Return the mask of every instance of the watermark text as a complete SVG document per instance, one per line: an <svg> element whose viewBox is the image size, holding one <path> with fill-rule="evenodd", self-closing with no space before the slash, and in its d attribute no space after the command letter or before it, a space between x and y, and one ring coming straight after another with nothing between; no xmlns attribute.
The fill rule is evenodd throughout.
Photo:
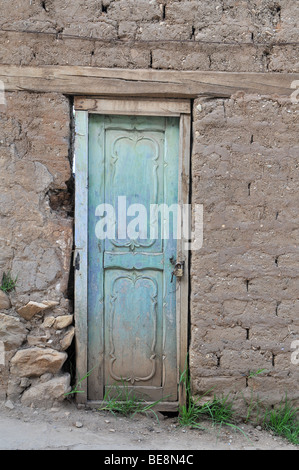
<svg viewBox="0 0 299 470"><path fill-rule="evenodd" d="M95 216L100 218L95 227L95 234L98 239L123 240L155 240L160 239L167 240L171 239L184 241L184 250L198 250L202 247L203 241L203 204L197 204L193 206L189 204L173 204L169 206L166 204L150 204L149 210L142 204L135 204L128 205L126 196L118 196L117 201L117 207L107 203L100 204L96 207ZM193 231L191 227L193 224Z"/></svg>

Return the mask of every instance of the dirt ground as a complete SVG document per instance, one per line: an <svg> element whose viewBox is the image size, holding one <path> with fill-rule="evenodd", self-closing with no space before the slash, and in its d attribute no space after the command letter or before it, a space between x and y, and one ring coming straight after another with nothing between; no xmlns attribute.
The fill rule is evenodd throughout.
<svg viewBox="0 0 299 470"><path fill-rule="evenodd" d="M244 434L229 427L216 427L204 421L202 430L179 427L176 416L165 416L159 413L159 421L153 416L136 415L132 418L116 416L108 412L93 410L78 409L74 403L67 403L48 410L24 407L16 404L11 410L2 404L0 408L0 450L128 450L222 450L299 450L295 446L282 439L250 425L241 424L240 426Z"/></svg>

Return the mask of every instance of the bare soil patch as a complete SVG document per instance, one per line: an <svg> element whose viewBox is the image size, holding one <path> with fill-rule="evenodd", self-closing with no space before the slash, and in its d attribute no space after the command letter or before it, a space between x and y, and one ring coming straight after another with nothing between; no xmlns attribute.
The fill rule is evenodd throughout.
<svg viewBox="0 0 299 470"><path fill-rule="evenodd" d="M299 450L296 446L283 439L251 425L245 424L240 424L241 432L227 426L213 426L210 422L202 421L202 429L193 429L180 427L176 416L165 416L159 413L158 422L155 416L138 414L130 418L114 415L108 412L85 409L78 409L74 403L67 403L48 410L15 405L11 410L2 405L0 409L0 449L41 450L124 450L183 450L187 451L200 450Z"/></svg>

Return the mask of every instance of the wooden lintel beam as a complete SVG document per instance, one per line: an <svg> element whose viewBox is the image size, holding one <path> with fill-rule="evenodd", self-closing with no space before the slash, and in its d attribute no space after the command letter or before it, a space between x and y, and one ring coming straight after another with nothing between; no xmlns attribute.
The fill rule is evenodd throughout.
<svg viewBox="0 0 299 470"><path fill-rule="evenodd" d="M139 96L153 98L157 97L174 98L194 98L198 96L229 97L237 91L253 94L286 96L290 96L294 90L291 86L292 82L299 79L299 73L271 73L237 72L187 71L132 69L105 69L92 67L70 66L24 66L0 65L0 79L4 84L5 91L55 92L72 95L123 96L135 97Z"/></svg>

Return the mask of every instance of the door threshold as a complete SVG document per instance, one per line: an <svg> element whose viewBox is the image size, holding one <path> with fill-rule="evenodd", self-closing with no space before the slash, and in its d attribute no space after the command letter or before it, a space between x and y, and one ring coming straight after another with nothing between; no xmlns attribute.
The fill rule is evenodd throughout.
<svg viewBox="0 0 299 470"><path fill-rule="evenodd" d="M177 412L179 407L179 402L177 401L175 402L162 402L155 405L151 408L152 410L162 412ZM106 401L89 400L84 404L80 404L79 407L86 408L97 408L101 406L104 406L109 403ZM155 402L144 402L144 406L149 405Z"/></svg>

